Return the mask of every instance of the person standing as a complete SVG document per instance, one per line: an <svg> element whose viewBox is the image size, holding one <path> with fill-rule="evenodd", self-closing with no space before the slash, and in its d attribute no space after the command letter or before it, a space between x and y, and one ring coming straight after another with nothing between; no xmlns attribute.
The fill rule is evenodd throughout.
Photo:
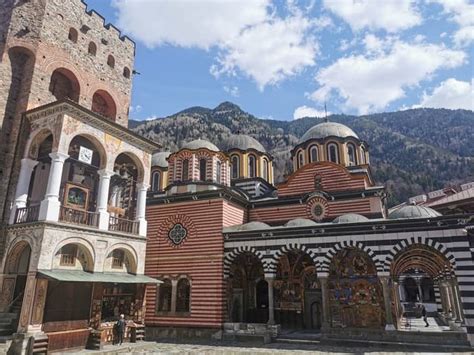
<svg viewBox="0 0 474 355"><path fill-rule="evenodd" d="M126 323L124 318L124 314L121 314L119 319L116 324L117 338L117 344L122 345L123 341L124 333L125 333Z"/></svg>
<svg viewBox="0 0 474 355"><path fill-rule="evenodd" d="M425 323L425 327L429 327L429 324L427 320L427 312L425 307L422 303L421 308L421 314Z"/></svg>

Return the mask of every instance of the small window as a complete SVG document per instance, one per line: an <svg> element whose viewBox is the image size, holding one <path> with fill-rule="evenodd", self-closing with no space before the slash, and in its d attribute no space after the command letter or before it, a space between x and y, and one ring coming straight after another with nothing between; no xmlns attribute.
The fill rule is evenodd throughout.
<svg viewBox="0 0 474 355"><path fill-rule="evenodd" d="M256 177L256 159L254 155L249 155L248 158L248 173L250 178Z"/></svg>
<svg viewBox="0 0 474 355"><path fill-rule="evenodd" d="M190 308L190 285L189 281L185 278L183 278L178 281L177 288L176 297L177 295L176 304L176 311L179 312L189 312Z"/></svg>
<svg viewBox="0 0 474 355"><path fill-rule="evenodd" d="M88 53L93 56L96 56L97 51L97 47L95 43L94 42L90 42L88 48Z"/></svg>
<svg viewBox="0 0 474 355"><path fill-rule="evenodd" d="M328 160L335 163L339 163L338 146L334 143L332 143L328 145L327 151L328 156Z"/></svg>
<svg viewBox="0 0 474 355"><path fill-rule="evenodd" d="M299 151L297 155L297 169L301 168L304 164L304 156L303 151Z"/></svg>
<svg viewBox="0 0 474 355"><path fill-rule="evenodd" d="M124 67L123 72L123 76L126 78L130 78L130 69L128 67Z"/></svg>
<svg viewBox="0 0 474 355"><path fill-rule="evenodd" d="M351 143L350 142L347 146L348 161L349 165L349 166L353 166L357 165L357 161L356 152L355 146Z"/></svg>
<svg viewBox="0 0 474 355"><path fill-rule="evenodd" d="M189 180L189 161L188 159L184 159L182 162L182 181L186 181Z"/></svg>
<svg viewBox="0 0 474 355"><path fill-rule="evenodd" d="M222 165L221 161L217 161L216 166L216 181L217 183L221 183L221 173Z"/></svg>
<svg viewBox="0 0 474 355"><path fill-rule="evenodd" d="M77 249L77 245L73 244L69 244L61 248L61 254L60 265L63 266L74 266L76 263Z"/></svg>
<svg viewBox="0 0 474 355"><path fill-rule="evenodd" d="M319 160L318 155L318 147L316 146L312 146L310 149L310 161L313 162L317 162Z"/></svg>
<svg viewBox="0 0 474 355"><path fill-rule="evenodd" d="M153 171L151 184L152 186L152 191L160 191L160 185L161 175L159 171L155 171L154 173Z"/></svg>
<svg viewBox="0 0 474 355"><path fill-rule="evenodd" d="M111 55L109 55L107 61L107 65L108 63L109 67L114 68L115 66L115 60L113 56Z"/></svg>
<svg viewBox="0 0 474 355"><path fill-rule="evenodd" d="M200 158L199 164L200 180L202 181L206 181L207 160L203 158L201 160Z"/></svg>
<svg viewBox="0 0 474 355"><path fill-rule="evenodd" d="M239 178L240 176L240 160L239 156L235 155L232 158L232 178L235 179Z"/></svg>
<svg viewBox="0 0 474 355"><path fill-rule="evenodd" d="M157 311L162 312L170 312L171 310L172 285L170 280L169 279L165 279L158 289L158 304Z"/></svg>
<svg viewBox="0 0 474 355"><path fill-rule="evenodd" d="M263 179L267 180L268 182L269 176L269 163L267 159L263 159Z"/></svg>
<svg viewBox="0 0 474 355"><path fill-rule="evenodd" d="M122 269L124 264L125 254L123 250L119 249L112 251L112 268L117 269Z"/></svg>
<svg viewBox="0 0 474 355"><path fill-rule="evenodd" d="M71 42L76 43L77 43L78 39L78 33L76 29L72 28L70 28L69 31L68 38Z"/></svg>

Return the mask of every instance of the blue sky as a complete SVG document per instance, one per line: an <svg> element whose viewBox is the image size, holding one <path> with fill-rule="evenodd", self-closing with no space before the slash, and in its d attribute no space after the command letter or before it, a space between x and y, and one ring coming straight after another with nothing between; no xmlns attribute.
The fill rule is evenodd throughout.
<svg viewBox="0 0 474 355"><path fill-rule="evenodd" d="M142 120L154 117L163 117L192 106L214 107L223 101L232 101L257 117L290 120L303 116L321 116L326 102L329 113L362 114L397 110L415 107L436 107L473 109L473 88L474 1L468 0L304 0L86 0L87 4L137 42L135 69L142 74L134 76L131 118Z"/></svg>

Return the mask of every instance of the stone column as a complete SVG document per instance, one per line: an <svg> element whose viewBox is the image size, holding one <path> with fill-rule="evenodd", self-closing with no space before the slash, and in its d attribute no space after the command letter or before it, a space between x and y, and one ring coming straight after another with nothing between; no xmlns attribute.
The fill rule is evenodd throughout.
<svg viewBox="0 0 474 355"><path fill-rule="evenodd" d="M145 218L146 207L146 203L147 191L150 185L143 183L137 185L137 197L136 216L136 220L139 224L138 232L140 236L146 236L147 230L147 222Z"/></svg>
<svg viewBox="0 0 474 355"><path fill-rule="evenodd" d="M420 303L423 303L423 294L421 286L421 280L417 278L416 280L417 288L418 288L419 300Z"/></svg>
<svg viewBox="0 0 474 355"><path fill-rule="evenodd" d="M172 286L171 301L171 313L175 313L176 311L177 290L177 288L178 280L172 279L171 282Z"/></svg>
<svg viewBox="0 0 474 355"><path fill-rule="evenodd" d="M391 303L390 277L387 275L380 275L379 278L381 282L382 286L384 301L385 314L386 318L386 323L385 330L390 331L396 330L395 329L395 325L394 327L393 320L391 306L392 301Z"/></svg>
<svg viewBox="0 0 474 355"><path fill-rule="evenodd" d="M15 217L17 209L26 207L30 182L33 170L38 163L38 161L27 158L21 159L21 166L15 194L15 202L11 211L9 222L11 224L15 223Z"/></svg>
<svg viewBox="0 0 474 355"><path fill-rule="evenodd" d="M108 211L108 200L109 192L110 180L114 173L113 171L104 170L98 170L99 177L99 181L97 201L97 208L96 212L98 213L98 225L99 229L104 230L108 230L109 224L110 215Z"/></svg>
<svg viewBox="0 0 474 355"><path fill-rule="evenodd" d="M329 314L330 314L329 307L329 302L328 279L328 273L324 272L321 272L321 273L317 275L321 285L322 303L322 330L327 329L330 327L330 323Z"/></svg>
<svg viewBox="0 0 474 355"><path fill-rule="evenodd" d="M44 309L46 300L48 284L48 280L44 279L36 279L36 286L35 295L32 308L31 320L30 322L29 331L33 330L40 331L42 326L43 321Z"/></svg>
<svg viewBox="0 0 474 355"><path fill-rule="evenodd" d="M265 275L265 280L267 281L268 287L268 313L269 311L268 318L268 323L269 325L273 325L275 324L274 311L274 296L273 283L275 276L276 275L267 275L269 274Z"/></svg>
<svg viewBox="0 0 474 355"><path fill-rule="evenodd" d="M394 326L398 325L400 317L401 311L400 292L399 294L400 289L400 285L399 285L398 281L393 280L393 291L394 299L393 301L395 306L396 314L396 318L394 322Z"/></svg>
<svg viewBox="0 0 474 355"><path fill-rule="evenodd" d="M454 305L456 309L456 316L455 321L461 323L463 320L462 311L462 307L461 307L459 294L456 283L454 279L451 279L449 282L453 293Z"/></svg>
<svg viewBox="0 0 474 355"><path fill-rule="evenodd" d="M445 286L446 284L446 288L449 300L452 316L453 320L458 319L459 316L454 297L453 292L452 286L450 280L447 280Z"/></svg>
<svg viewBox="0 0 474 355"><path fill-rule="evenodd" d="M442 297L443 308L445 315L449 318L451 317L450 310L451 308L450 301L448 293L446 286L446 282L447 281L443 280L441 281L440 282L440 294Z"/></svg>
<svg viewBox="0 0 474 355"><path fill-rule="evenodd" d="M40 208L39 216L39 220L54 221L58 221L60 208L59 195L64 162L69 156L65 154L57 152L54 152L49 154L52 160L51 163L51 167L48 180L45 198L41 203Z"/></svg>

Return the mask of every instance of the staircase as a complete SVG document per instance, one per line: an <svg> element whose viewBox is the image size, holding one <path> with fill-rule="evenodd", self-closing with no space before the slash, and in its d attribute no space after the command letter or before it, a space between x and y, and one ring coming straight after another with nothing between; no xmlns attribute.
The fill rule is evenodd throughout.
<svg viewBox="0 0 474 355"><path fill-rule="evenodd" d="M0 313L0 343L4 342L4 338L9 337L15 332L15 324L17 323L18 315L19 313L10 312L12 313Z"/></svg>

